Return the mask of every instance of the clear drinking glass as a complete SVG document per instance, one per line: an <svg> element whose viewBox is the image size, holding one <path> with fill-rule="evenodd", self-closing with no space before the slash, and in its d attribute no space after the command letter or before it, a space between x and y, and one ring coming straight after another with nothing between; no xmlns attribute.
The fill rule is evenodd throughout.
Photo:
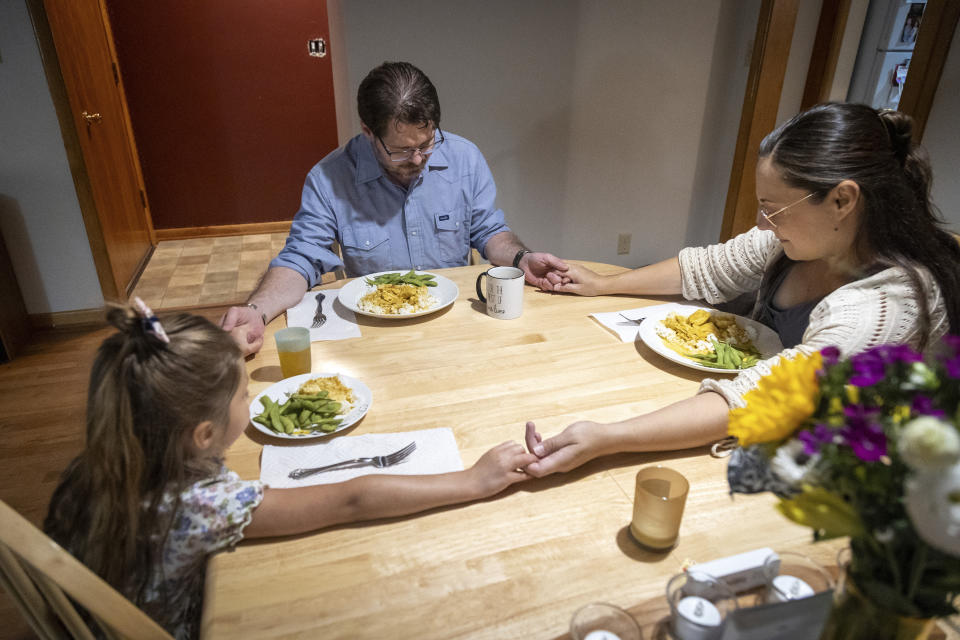
<svg viewBox="0 0 960 640"><path fill-rule="evenodd" d="M582 607L574 613L570 623L570 635L573 640L642 640L643 636L639 625L631 615L622 609L613 605L605 603L592 603Z"/></svg>
<svg viewBox="0 0 960 640"><path fill-rule="evenodd" d="M309 329L302 327L289 327L275 332L275 339L283 378L288 378L293 376L310 372L312 367L311 358L311 342Z"/></svg>

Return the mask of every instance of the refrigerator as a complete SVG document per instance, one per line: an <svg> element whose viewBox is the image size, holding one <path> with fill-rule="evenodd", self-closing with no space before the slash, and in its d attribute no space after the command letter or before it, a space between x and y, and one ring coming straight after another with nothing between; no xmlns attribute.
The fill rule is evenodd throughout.
<svg viewBox="0 0 960 640"><path fill-rule="evenodd" d="M869 5L846 101L868 104L875 108L897 109L911 59L913 50L926 2L899 0L871 0Z"/></svg>

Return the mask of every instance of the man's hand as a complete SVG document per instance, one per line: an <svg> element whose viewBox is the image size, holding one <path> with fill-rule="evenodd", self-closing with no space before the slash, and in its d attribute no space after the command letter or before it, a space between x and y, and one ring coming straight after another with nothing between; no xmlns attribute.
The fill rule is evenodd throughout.
<svg viewBox="0 0 960 640"><path fill-rule="evenodd" d="M551 291L558 285L570 282L566 274L569 267L564 261L549 253L537 252L532 252L524 255L518 265L524 272L526 282L538 287L542 290Z"/></svg>
<svg viewBox="0 0 960 640"><path fill-rule="evenodd" d="M230 333L245 356L255 353L262 347L265 328L261 314L253 308L245 306L235 306L228 309L221 319L220 325L222 329Z"/></svg>

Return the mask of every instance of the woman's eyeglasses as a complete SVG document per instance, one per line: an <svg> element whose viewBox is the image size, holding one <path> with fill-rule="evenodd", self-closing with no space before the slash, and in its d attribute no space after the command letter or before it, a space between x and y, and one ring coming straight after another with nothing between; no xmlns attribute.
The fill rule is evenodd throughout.
<svg viewBox="0 0 960 640"><path fill-rule="evenodd" d="M770 219L783 212L797 204L806 200L815 194L811 192L801 198L785 206L772 213L767 213L763 206L759 207L759 213L772 227L777 228L777 225Z"/></svg>
<svg viewBox="0 0 960 640"><path fill-rule="evenodd" d="M391 162L403 162L410 159L417 153L424 157L428 156L434 152L444 141L443 131L438 128L436 130L440 135L439 139L433 138L422 146L394 151L389 150L380 136L376 136Z"/></svg>

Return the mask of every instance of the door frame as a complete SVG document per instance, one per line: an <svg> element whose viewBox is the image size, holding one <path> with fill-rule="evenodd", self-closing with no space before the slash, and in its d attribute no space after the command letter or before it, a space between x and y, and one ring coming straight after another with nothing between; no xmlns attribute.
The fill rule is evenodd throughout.
<svg viewBox="0 0 960 640"><path fill-rule="evenodd" d="M90 177L84 161L70 103L43 0L25 0L29 12L65 148L67 158L98 279L104 299L115 300L126 299L132 289L132 284L128 286L126 291L121 291L111 265L98 209L94 200ZM156 247L156 240L148 209L146 209L150 244ZM140 273L149 261L149 255L140 266ZM137 162L136 150L132 149L133 161ZM102 316L102 311L96 310L97 316ZM136 174L141 175L138 165ZM132 280L134 284L139 275Z"/></svg>

